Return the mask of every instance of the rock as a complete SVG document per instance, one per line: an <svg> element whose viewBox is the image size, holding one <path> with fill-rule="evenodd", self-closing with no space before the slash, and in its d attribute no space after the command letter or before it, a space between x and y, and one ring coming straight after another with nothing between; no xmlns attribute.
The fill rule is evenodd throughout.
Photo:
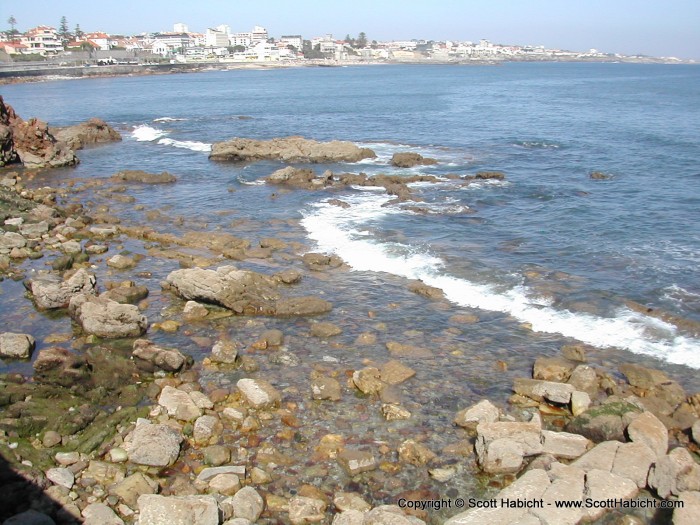
<svg viewBox="0 0 700 525"><path fill-rule="evenodd" d="M118 254L117 254L107 260L107 265L110 267L121 270L132 268L136 265L136 261L132 258Z"/></svg>
<svg viewBox="0 0 700 525"><path fill-rule="evenodd" d="M444 299L445 296L443 290L438 288L427 285L419 280L409 281L408 287L409 291L417 294L427 298L435 300Z"/></svg>
<svg viewBox="0 0 700 525"><path fill-rule="evenodd" d="M128 182L135 182L147 184L157 184L172 183L177 180L175 176L167 172L163 172L158 174L149 173L139 170L123 170L114 175L112 178L119 181Z"/></svg>
<svg viewBox="0 0 700 525"><path fill-rule="evenodd" d="M563 432L554 432L546 430L542 430L542 440L544 453L551 454L559 458L570 459L576 459L585 453L591 445L590 440L580 435Z"/></svg>
<svg viewBox="0 0 700 525"><path fill-rule="evenodd" d="M209 492L215 492L227 496L233 496L240 488L240 481L237 475L233 474L219 474L212 478L209 483Z"/></svg>
<svg viewBox="0 0 700 525"><path fill-rule="evenodd" d="M162 390L158 399L158 404L167 410L168 415L173 416L178 420L187 421L193 421L202 415L202 410L194 401L188 393L166 385Z"/></svg>
<svg viewBox="0 0 700 525"><path fill-rule="evenodd" d="M219 340L214 345L212 348L212 352L210 356L210 360L215 363L234 364L238 356L239 345L233 341Z"/></svg>
<svg viewBox="0 0 700 525"><path fill-rule="evenodd" d="M218 445L211 445L202 450L204 464L214 467L222 465L229 462L231 458L230 450L226 446Z"/></svg>
<svg viewBox="0 0 700 525"><path fill-rule="evenodd" d="M398 152L393 154L390 164L394 166L404 168L410 168L419 165L433 165L437 163L436 159L426 158L419 154L411 152Z"/></svg>
<svg viewBox="0 0 700 525"><path fill-rule="evenodd" d="M505 180L505 173L498 171L480 171L475 174L475 179L480 180Z"/></svg>
<svg viewBox="0 0 700 525"><path fill-rule="evenodd" d="M588 410L591 404L591 400L588 393L580 391L574 391L571 395L571 411L573 416L578 416Z"/></svg>
<svg viewBox="0 0 700 525"><path fill-rule="evenodd" d="M454 423L459 426L468 429L475 430L479 423L489 423L497 421L500 415L499 409L487 400L483 400L478 403L462 410L457 413L454 419Z"/></svg>
<svg viewBox="0 0 700 525"><path fill-rule="evenodd" d="M539 380L558 382L564 382L568 381L575 366L575 364L566 359L558 357L538 357L535 362L533 369L533 378Z"/></svg>
<svg viewBox="0 0 700 525"><path fill-rule="evenodd" d="M208 482L217 476L222 474L226 474L239 476L239 478L245 478L246 470L245 466L227 465L229 466L224 466L205 468L201 471L197 477L197 482Z"/></svg>
<svg viewBox="0 0 700 525"><path fill-rule="evenodd" d="M325 520L326 503L322 500L308 497L296 496L289 500L288 508L290 522L294 525L303 525L313 523L319 523Z"/></svg>
<svg viewBox="0 0 700 525"><path fill-rule="evenodd" d="M69 309L70 314L82 327L85 332L105 338L114 338L137 337L143 334L147 330L148 324L147 318L141 314L137 306L133 305L121 304L106 298L80 294L75 296L70 300Z"/></svg>
<svg viewBox="0 0 700 525"><path fill-rule="evenodd" d="M83 525L124 525L124 521L109 507L103 503L92 503L83 508L82 515L84 519Z"/></svg>
<svg viewBox="0 0 700 525"><path fill-rule="evenodd" d="M336 379L319 375L312 378L311 384L312 398L318 400L340 401L342 395L341 390L341 385Z"/></svg>
<svg viewBox="0 0 700 525"><path fill-rule="evenodd" d="M30 357L35 347L35 340L31 335L8 332L0 333L0 356L12 358L26 359Z"/></svg>
<svg viewBox="0 0 700 525"><path fill-rule="evenodd" d="M433 352L428 349L409 345L405 345L394 341L386 342L386 346L390 354L394 357L416 358L417 359L428 358L433 357Z"/></svg>
<svg viewBox="0 0 700 525"><path fill-rule="evenodd" d="M590 396L594 398L597 394L600 386L600 382L597 374L594 369L587 365L578 365L572 372L567 382L572 385L576 390L585 392Z"/></svg>
<svg viewBox="0 0 700 525"><path fill-rule="evenodd" d="M630 499L638 493L638 488L636 484L629 480L606 471L594 469L586 472L586 485L584 497L599 502L621 499ZM588 519L595 520L604 514L606 509L602 506L598 505L586 509L586 515Z"/></svg>
<svg viewBox="0 0 700 525"><path fill-rule="evenodd" d="M202 304L198 303L195 301L187 301L183 309L183 317L187 320L191 321L200 320L206 317L209 313L208 309Z"/></svg>
<svg viewBox="0 0 700 525"><path fill-rule="evenodd" d="M617 449L611 471L612 473L635 482L639 488L645 488L647 484L648 474L651 466L657 459L656 454L646 445L642 443L621 443Z"/></svg>
<svg viewBox="0 0 700 525"><path fill-rule="evenodd" d="M396 404L390 403L384 403L381 408L382 414L387 421L403 420L410 419L411 415L411 412L400 406Z"/></svg>
<svg viewBox="0 0 700 525"><path fill-rule="evenodd" d="M60 444L62 440L61 436L58 432L52 430L46 431L42 440L42 443L45 448L52 448Z"/></svg>
<svg viewBox="0 0 700 525"><path fill-rule="evenodd" d="M217 304L240 314L252 315L256 314L263 315L295 316L310 315L328 312L333 307L329 302L315 297L297 297L283 300L277 290L278 283L275 279L255 272L238 270L233 267L225 266L214 270L196 268L177 270L168 275L165 286L186 299Z"/></svg>
<svg viewBox="0 0 700 525"><path fill-rule="evenodd" d="M354 371L352 377L354 385L363 393L368 395L379 394L385 385L380 378L380 371L374 367L368 367L363 369Z"/></svg>
<svg viewBox="0 0 700 525"><path fill-rule="evenodd" d="M327 255L319 253L307 253L302 256L303 263L310 269L316 271L322 271L340 267L343 263L342 259L334 255Z"/></svg>
<svg viewBox="0 0 700 525"><path fill-rule="evenodd" d="M277 329L270 330L266 330L260 337L260 341L264 342L265 348L272 347L278 347L284 345L284 335L282 331Z"/></svg>
<svg viewBox="0 0 700 525"><path fill-rule="evenodd" d="M4 118L0 119L0 124L5 125L4 121L8 122L11 135L11 149L10 158L21 161L25 168L33 169L38 168L71 166L80 162L72 150L62 142L58 142L50 132L47 124L35 118L31 118L25 122L12 111L12 116L8 120Z"/></svg>
<svg viewBox="0 0 700 525"><path fill-rule="evenodd" d="M139 419L125 446L131 462L142 465L162 467L169 466L177 460L183 438L180 432L169 426L161 424L151 424L148 420Z"/></svg>
<svg viewBox="0 0 700 525"><path fill-rule="evenodd" d="M41 350L33 363L33 368L35 372L35 380L42 383L55 384L67 387L71 387L90 380L90 368L86 359L84 356L78 356L63 348L59 347L49 347Z"/></svg>
<svg viewBox="0 0 700 525"><path fill-rule="evenodd" d="M109 494L117 497L131 508L137 508L138 498L144 494L155 494L158 490L158 483L143 473L137 472L117 483L112 485L108 489Z"/></svg>
<svg viewBox="0 0 700 525"><path fill-rule="evenodd" d="M55 454L55 459L58 464L64 466L68 466L77 463L80 459L80 454L77 452L59 452Z"/></svg>
<svg viewBox="0 0 700 525"><path fill-rule="evenodd" d="M56 523L47 515L31 509L19 514L14 515L3 522L3 525L56 525Z"/></svg>
<svg viewBox="0 0 700 525"><path fill-rule="evenodd" d="M266 182L273 184L282 184L298 188L302 188L311 189L317 186L322 187L326 185L330 181L321 177L317 178L313 170L306 168L296 168L291 166L287 166L274 172L265 179Z"/></svg>
<svg viewBox="0 0 700 525"><path fill-rule="evenodd" d="M128 453L124 448L120 447L116 447L109 450L109 460L114 463L122 463L128 461Z"/></svg>
<svg viewBox="0 0 700 525"><path fill-rule="evenodd" d="M255 523L264 509L264 500L253 487L244 487L231 498L231 504L233 508L233 513L234 517L248 519L250 522Z"/></svg>
<svg viewBox="0 0 700 525"><path fill-rule="evenodd" d="M542 505L534 507L530 510L530 515L539 519L533 523L572 524L580 523L585 509L571 508L560 508L557 503L561 501L582 501L585 487L585 474L582 470L559 463L553 463L548 473L551 483L543 494L541 500ZM527 519L520 519L521 523L527 523Z"/></svg>
<svg viewBox="0 0 700 525"><path fill-rule="evenodd" d="M325 339L339 335L342 333L342 329L336 325L328 322L319 322L317 323L312 323L310 332L312 336L320 338Z"/></svg>
<svg viewBox="0 0 700 525"><path fill-rule="evenodd" d="M631 441L645 444L659 457L663 456L667 453L669 443L668 432L663 423L650 412L643 412L628 425L627 432Z"/></svg>
<svg viewBox="0 0 700 525"><path fill-rule="evenodd" d="M138 499L138 505L140 512L139 525L219 525L219 513L216 499L211 496L163 496L152 494L143 494Z"/></svg>
<svg viewBox="0 0 700 525"><path fill-rule="evenodd" d="M399 446L398 451L399 459L404 462L417 466L422 466L438 456L426 446L411 439L405 441Z"/></svg>
<svg viewBox="0 0 700 525"><path fill-rule="evenodd" d="M81 477L84 479L92 479L98 483L105 486L121 482L125 477L124 473L121 467L110 463L94 460L90 460L87 468L82 472Z"/></svg>
<svg viewBox="0 0 700 525"><path fill-rule="evenodd" d="M680 494L678 500L684 505L676 507L673 513L673 525L697 525L700 521L700 492L696 491L688 491Z"/></svg>
<svg viewBox="0 0 700 525"><path fill-rule="evenodd" d="M600 171L594 171L589 174L589 178L593 180L607 180L612 178L612 176Z"/></svg>
<svg viewBox="0 0 700 525"><path fill-rule="evenodd" d="M400 384L416 375L416 371L397 360L391 360L380 367L380 375L381 381L390 385Z"/></svg>
<svg viewBox="0 0 700 525"><path fill-rule="evenodd" d="M533 379L517 378L514 381L513 390L518 394L525 396L540 402L544 400L556 403L565 404L569 403L571 398L571 394L574 390L573 386L568 384Z"/></svg>
<svg viewBox="0 0 700 525"><path fill-rule="evenodd" d="M27 240L21 235L17 233L13 232L5 232L0 238L0 249L5 250L9 250L17 248L24 248L27 244ZM7 251L3 252L7 254Z"/></svg>
<svg viewBox="0 0 700 525"><path fill-rule="evenodd" d="M237 381L237 387L245 400L250 406L256 409L268 409L278 405L281 400L281 395L271 384L264 380L245 378Z"/></svg>
<svg viewBox="0 0 700 525"><path fill-rule="evenodd" d="M46 473L46 477L52 482L57 485L62 486L70 490L73 486L75 480L73 472L67 468L51 468Z"/></svg>
<svg viewBox="0 0 700 525"><path fill-rule="evenodd" d="M350 510L354 510L362 512L365 512L371 509L371 505L362 498L360 494L353 492L339 492L334 495L333 503L340 512L345 512Z"/></svg>
<svg viewBox="0 0 700 525"><path fill-rule="evenodd" d="M277 138L267 141L239 138L235 138L225 142L214 143L209 158L213 160L236 162L246 162L267 159L280 160L288 163L293 162L328 163L347 162L356 162L363 159L377 157L372 150L365 148L360 148L349 142L334 141L323 143L305 139L301 137L287 137L285 138Z"/></svg>
<svg viewBox="0 0 700 525"><path fill-rule="evenodd" d="M692 437L696 444L700 445L700 420L698 420L692 425L691 434L692 432Z"/></svg>
<svg viewBox="0 0 700 525"><path fill-rule="evenodd" d="M669 381L668 375L660 371L644 367L643 366L631 363L627 363L620 366L619 369L626 377L630 385L644 389L650 390L663 383Z"/></svg>
<svg viewBox="0 0 700 525"><path fill-rule="evenodd" d="M36 223L26 223L19 226L19 231L21 235L29 239L41 239L42 235L46 234L49 230L49 224L45 221L41 221Z"/></svg>
<svg viewBox="0 0 700 525"><path fill-rule="evenodd" d="M655 490L660 497L665 499L672 495L678 495L683 492L688 491L700 491L700 466L693 459L687 449L680 447L674 449L665 456L657 460L650 470L648 480L648 485Z"/></svg>
<svg viewBox="0 0 700 525"><path fill-rule="evenodd" d="M51 132L58 141L64 142L67 146L73 150L78 150L88 145L122 141L121 135L104 121L98 118L92 118L87 121L76 125L60 128L50 128Z"/></svg>
<svg viewBox="0 0 700 525"><path fill-rule="evenodd" d="M617 441L607 441L598 444L578 459L570 464L587 472L590 470L602 470L610 472L612 470L618 449L622 444Z"/></svg>
<svg viewBox="0 0 700 525"><path fill-rule="evenodd" d="M530 422L513 422L509 421L483 422L478 424L477 429L477 448L482 447L488 447L489 443L498 439L508 439L516 442L522 445L524 455L529 456L541 453L543 450L543 446L541 442L541 422L539 415L535 414Z"/></svg>
<svg viewBox="0 0 700 525"><path fill-rule="evenodd" d="M65 281L55 274L47 274L36 277L29 282L29 289L33 295L38 308L45 309L63 308L68 306L71 299L78 294L85 294L90 295L95 293L96 278L81 268Z"/></svg>
<svg viewBox="0 0 700 525"><path fill-rule="evenodd" d="M346 449L344 449L337 454L337 460L338 462L348 475L353 476L365 472L373 470L377 468L377 464L375 459L371 452L365 451Z"/></svg>
<svg viewBox="0 0 700 525"><path fill-rule="evenodd" d="M488 446L482 446L478 440L476 448L480 467L486 472L494 474L515 473L519 471L522 467L525 455L523 447L519 442L506 438L500 438L489 442Z"/></svg>
<svg viewBox="0 0 700 525"><path fill-rule="evenodd" d="M119 286L111 289L101 295L101 297L123 304L136 304L147 297L149 293L148 288L144 286L140 286L134 285L131 281Z"/></svg>
<svg viewBox="0 0 700 525"><path fill-rule="evenodd" d="M167 372L179 372L189 367L193 363L193 359L189 356L185 356L176 349L161 348L150 341L143 339L138 339L134 341L132 355L136 363L139 368L151 371L156 369L163 370Z"/></svg>
<svg viewBox="0 0 700 525"><path fill-rule="evenodd" d="M566 431L585 436L595 442L599 442L612 440L625 441L625 430L629 424L641 411L638 407L623 401L612 401L590 409L571 420L566 427Z"/></svg>
<svg viewBox="0 0 700 525"><path fill-rule="evenodd" d="M210 415L203 415L195 421L193 432L193 437L195 444L202 445L206 445L220 436L223 430L223 426L217 417Z"/></svg>

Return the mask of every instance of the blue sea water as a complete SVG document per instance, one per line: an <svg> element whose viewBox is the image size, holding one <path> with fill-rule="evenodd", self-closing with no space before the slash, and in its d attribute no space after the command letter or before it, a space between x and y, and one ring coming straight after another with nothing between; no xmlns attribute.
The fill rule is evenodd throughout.
<svg viewBox="0 0 700 525"><path fill-rule="evenodd" d="M628 299L691 321L700 321L700 167L700 70L697 66L624 64L551 64L488 66L383 66L222 71L162 76L69 80L2 86L2 95L23 117L37 116L53 125L69 125L97 115L120 129L124 142L82 152L79 167L55 172L49 182L65 177L106 177L121 169L168 170L180 177L175 187L151 190L142 196L151 206L165 207L215 228L228 229L233 217L272 224L315 249L340 255L356 272L352 278L380 289L395 278L417 278L442 289L453 306L503 316L540 334L588 343L631 359L639 355L693 369L700 368L700 333L627 308ZM352 188L338 192L279 192L259 182L280 165L271 161L243 166L209 162L207 155L210 143L234 137L267 138L298 135L319 140L346 139L376 150L379 158L352 165L314 167L323 170L397 174L470 175L482 170L501 170L507 179L464 186L453 179L414 186L423 201L418 211L401 204L383 206L389 199L381 192ZM396 151L415 151L438 160L437 165L402 170L388 165ZM345 209L326 203L329 198L341 198L352 205ZM588 175L598 170L610 178L593 181Z"/></svg>

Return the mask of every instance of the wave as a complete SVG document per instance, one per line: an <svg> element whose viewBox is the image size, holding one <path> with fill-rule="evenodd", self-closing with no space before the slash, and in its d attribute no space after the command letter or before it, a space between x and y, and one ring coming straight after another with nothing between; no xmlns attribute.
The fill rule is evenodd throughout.
<svg viewBox="0 0 700 525"><path fill-rule="evenodd" d="M558 309L536 298L527 287L517 286L501 291L491 285L477 283L451 275L445 271L445 262L422 248L399 243L382 243L373 238L371 233L361 229L363 223L380 219L402 211L382 206L391 200L389 196L365 193L344 199L352 205L348 208L341 208L322 202L314 204L304 214L302 225L321 251L338 255L355 271L387 272L410 279L419 279L428 285L441 289L449 301L460 306L505 313L523 323L528 323L535 332L558 334L573 338L596 347L617 347L635 353L653 356L675 364L681 364L694 368L700 368L700 340L677 335L675 326L621 307L615 317L609 318Z"/></svg>
<svg viewBox="0 0 700 525"><path fill-rule="evenodd" d="M132 132L132 136L138 141L153 141L165 136L170 132L143 124L135 127Z"/></svg>
<svg viewBox="0 0 700 525"><path fill-rule="evenodd" d="M530 141L517 141L513 143L513 145L529 149L557 149L564 148L562 144L556 142L552 142L544 140L532 140Z"/></svg>
<svg viewBox="0 0 700 525"><path fill-rule="evenodd" d="M178 148L188 149L193 151L206 152L211 152L212 145L208 143L199 142L195 141L180 141L168 138L161 138L158 142L158 144L172 146Z"/></svg>
<svg viewBox="0 0 700 525"><path fill-rule="evenodd" d="M153 119L153 122L167 122L184 121L188 119L184 118L179 118L169 117L165 116L167 117L161 117Z"/></svg>

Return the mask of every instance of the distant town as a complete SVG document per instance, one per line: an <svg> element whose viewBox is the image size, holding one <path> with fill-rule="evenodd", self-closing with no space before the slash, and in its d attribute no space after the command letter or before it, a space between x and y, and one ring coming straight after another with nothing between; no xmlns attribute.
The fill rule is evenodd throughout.
<svg viewBox="0 0 700 525"><path fill-rule="evenodd" d="M7 21L10 29L0 33L0 62L5 67L10 65L49 64L56 66L69 66L162 64L251 63L300 64L306 61L334 64L366 62L399 62L476 63L510 61L615 61L680 63L687 62L673 57L658 58L639 55L629 56L602 52L595 49L584 51L571 51L532 45L503 45L484 39L477 41L428 40L378 41L363 33L342 38L329 34L309 38L296 34L271 36L264 27L256 26L249 31L235 32L227 25L220 25L203 33L191 32L185 23L175 23L171 31L125 36L100 31L82 30L79 25L70 31L66 17L62 18L58 28L42 25L21 32L16 29L17 21L11 16Z"/></svg>

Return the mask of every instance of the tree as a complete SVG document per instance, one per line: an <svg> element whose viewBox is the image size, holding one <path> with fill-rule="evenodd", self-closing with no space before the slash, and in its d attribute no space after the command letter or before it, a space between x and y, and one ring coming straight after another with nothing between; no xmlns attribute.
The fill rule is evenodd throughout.
<svg viewBox="0 0 700 525"><path fill-rule="evenodd" d="M80 28L79 23L78 25L77 23L75 28L74 33L76 40L82 38L84 34Z"/></svg>
<svg viewBox="0 0 700 525"><path fill-rule="evenodd" d="M11 26L11 30L9 31L9 35L13 35L17 33L17 29L16 31L15 26L17 22L16 18L12 15L8 18L7 23Z"/></svg>
<svg viewBox="0 0 700 525"><path fill-rule="evenodd" d="M70 40L71 34L69 30L67 20L65 16L61 16L58 35L64 47L64 49Z"/></svg>
<svg viewBox="0 0 700 525"><path fill-rule="evenodd" d="M344 41L352 47L356 46L355 45L355 39L353 38L348 34L347 34Z"/></svg>
<svg viewBox="0 0 700 525"><path fill-rule="evenodd" d="M367 39L366 35L364 32L360 32L356 41L356 45L353 47L361 48L365 48L367 45L368 40Z"/></svg>

